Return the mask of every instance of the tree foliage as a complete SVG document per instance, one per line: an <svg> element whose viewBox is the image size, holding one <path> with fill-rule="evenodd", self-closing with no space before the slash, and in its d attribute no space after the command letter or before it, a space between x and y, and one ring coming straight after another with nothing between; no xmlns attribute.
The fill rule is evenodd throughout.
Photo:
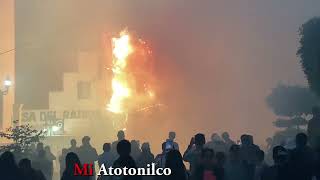
<svg viewBox="0 0 320 180"><path fill-rule="evenodd" d="M316 105L317 103L317 98L308 88L299 86L289 86L281 84L279 84L266 99L267 104L272 110L276 115L281 116L293 117L294 116L300 116L303 114L307 114L311 113L312 107Z"/></svg>
<svg viewBox="0 0 320 180"><path fill-rule="evenodd" d="M320 95L320 17L316 17L311 19L302 25L299 31L300 35L300 47L297 52L297 54L300 58L300 62L309 84L311 90L315 92L319 97Z"/></svg>
<svg viewBox="0 0 320 180"><path fill-rule="evenodd" d="M44 138L44 132L33 129L32 128L31 126L27 124L28 125L20 125L12 127L9 128L5 131L0 132L0 137L3 138L7 139L10 143L9 144L0 146L0 151L23 151L27 149L31 144L39 142L40 140Z"/></svg>

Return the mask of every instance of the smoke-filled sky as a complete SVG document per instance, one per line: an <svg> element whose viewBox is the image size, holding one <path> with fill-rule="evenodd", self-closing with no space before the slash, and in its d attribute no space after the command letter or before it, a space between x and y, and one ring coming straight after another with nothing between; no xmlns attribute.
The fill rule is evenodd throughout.
<svg viewBox="0 0 320 180"><path fill-rule="evenodd" d="M76 0L45 2L34 0L33 3L46 3L45 8L39 11L39 5L37 13L42 11L50 15L48 20L42 20L47 26L36 27L43 29L48 28L47 32L59 32L55 35L40 34L41 42L47 39L68 39L67 34L74 35L77 43L90 44L93 39L102 37L102 33L109 33L114 34L126 27L150 43L157 60L156 66L159 83L162 87L161 98L169 107L168 118L165 123L164 132L170 129L177 130L179 140L187 142L191 134L199 131L208 134L229 130L234 138L242 133L247 132L254 134L260 142L274 131L271 123L276 119L265 103L265 98L279 82L305 85L306 81L296 55L299 40L298 31L300 25L310 18L320 15L320 1L316 0L216 0L143 0ZM21 11L30 10L32 3L28 0L28 7L21 6L17 8ZM41 15L37 14L33 17L41 19Z"/></svg>
<svg viewBox="0 0 320 180"><path fill-rule="evenodd" d="M272 122L276 119L265 103L265 98L279 82L305 85L306 81L295 53L298 47L298 32L299 26L311 17L320 15L320 2L315 0L302 1L298 0L256 0L226 1L218 0L188 1L182 0L172 1L168 0L162 1L123 1L112 4L109 14L112 20L108 27L115 25L119 27L126 26L133 30L154 44L154 51L159 57L159 68L166 74L171 74L174 70L173 77L166 77L170 85L167 94L171 107L178 112L177 119L179 125L185 127L184 131L174 126L177 131L196 132L200 130L209 134L215 131L232 131L235 137L244 132L249 132L256 135L260 142L273 131Z"/></svg>

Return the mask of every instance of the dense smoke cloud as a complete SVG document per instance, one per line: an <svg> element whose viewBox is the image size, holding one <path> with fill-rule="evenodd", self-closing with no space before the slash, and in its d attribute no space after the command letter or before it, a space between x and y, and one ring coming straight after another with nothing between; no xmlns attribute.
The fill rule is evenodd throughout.
<svg viewBox="0 0 320 180"><path fill-rule="evenodd" d="M150 44L155 56L158 82L161 86L160 98L168 108L165 114L152 120L145 125L150 125L149 130L140 123L135 128L145 132L138 134L140 139L147 139L149 133L153 133L155 128L161 132L156 139L165 138L167 130L175 130L179 141L188 143L188 137L196 132L201 131L209 135L213 132L230 131L233 136L238 136L242 133L247 132L255 134L260 142L273 131L272 122L275 118L271 111L267 107L264 100L271 90L280 81L291 84L306 84L295 54L297 47L297 31L300 25L308 19L319 14L318 9L320 2L312 1L291 0L279 1L275 0L269 1L220 1L206 0L202 1L170 0L147 0L133 1L129 0L101 1L70 0L62 1L46 2L48 9L43 12L52 14L50 21L46 21L42 24L55 27L56 35L49 38L66 46L71 44L76 45L83 49L99 49L103 33L115 34L126 27L140 36ZM42 40L48 40L46 34L40 34ZM162 120L160 127L150 124L157 123ZM53 32L49 28L46 32Z"/></svg>

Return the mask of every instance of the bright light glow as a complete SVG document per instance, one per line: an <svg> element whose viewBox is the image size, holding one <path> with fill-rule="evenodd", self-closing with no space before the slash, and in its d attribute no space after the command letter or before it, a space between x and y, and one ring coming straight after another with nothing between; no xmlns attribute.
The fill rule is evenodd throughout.
<svg viewBox="0 0 320 180"><path fill-rule="evenodd" d="M12 86L12 81L10 80L5 80L4 82L4 86L8 87Z"/></svg>
<svg viewBox="0 0 320 180"><path fill-rule="evenodd" d="M60 130L62 128L57 126L52 126L52 131L55 132Z"/></svg>
<svg viewBox="0 0 320 180"><path fill-rule="evenodd" d="M106 109L111 112L116 114L125 115L125 119L124 122L127 122L129 112L137 112L142 107L148 107L155 102L156 98L155 84L153 72L153 61L151 49L149 48L147 43L131 34L125 30L120 32L119 36L112 38L112 67L107 69L112 71L112 77L110 85L112 92L108 104L106 105ZM119 121L113 124L121 124Z"/></svg>
<svg viewBox="0 0 320 180"><path fill-rule="evenodd" d="M133 51L133 49L130 43L130 37L126 31L124 31L120 33L120 37L118 38L114 38L112 39L113 47L113 65L112 70L114 77L113 75L112 84L112 91L113 93L109 103L107 106L107 110L114 113L123 113L124 111L124 101L131 95L128 81L127 74L125 71L125 69L127 65L127 58Z"/></svg>

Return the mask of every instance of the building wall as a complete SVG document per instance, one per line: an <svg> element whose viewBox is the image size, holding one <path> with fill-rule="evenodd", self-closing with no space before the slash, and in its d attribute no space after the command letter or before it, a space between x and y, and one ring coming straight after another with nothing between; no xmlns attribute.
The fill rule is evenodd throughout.
<svg viewBox="0 0 320 180"><path fill-rule="evenodd" d="M49 109L66 109L73 110L71 109L80 110L99 110L105 108L106 94L106 84L104 78L100 78L99 75L100 66L99 61L99 56L97 53L87 52L82 52L78 54L77 63L78 61L78 71L71 73L64 73L63 78L63 90L59 91L53 91L49 93ZM90 91L88 98L79 98L79 83L89 83L90 85L89 91Z"/></svg>
<svg viewBox="0 0 320 180"><path fill-rule="evenodd" d="M14 69L15 63L15 43L14 38L15 40L14 33L15 26L14 19L14 0L1 0L0 3L0 54L0 88L3 88L3 81L8 78L14 82L15 82L15 73ZM2 107L2 111L0 110L0 130L7 128L11 125L12 119L12 112L14 100L14 94L15 90L14 86L9 89L8 94L2 97L2 105L0 105L0 109Z"/></svg>
<svg viewBox="0 0 320 180"><path fill-rule="evenodd" d="M65 72L75 72L77 67L76 59L78 50L90 50L99 51L102 33L102 29L93 25L97 24L101 25L103 24L96 21L94 10L87 10L86 6L80 6L82 1L77 0L59 1L25 0L16 0L15 9L15 15L16 27L15 32L17 49L16 53L17 91L15 95L17 104L23 104L26 109L45 109L49 108L49 92L54 91L61 91L63 87L63 77ZM93 2L87 1L86 5Z"/></svg>

